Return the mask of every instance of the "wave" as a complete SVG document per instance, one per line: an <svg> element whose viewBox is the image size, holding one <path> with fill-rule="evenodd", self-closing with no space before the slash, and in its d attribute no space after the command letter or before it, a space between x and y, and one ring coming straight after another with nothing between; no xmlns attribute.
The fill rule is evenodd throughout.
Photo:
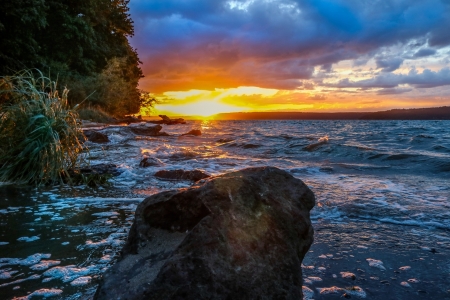
<svg viewBox="0 0 450 300"><path fill-rule="evenodd" d="M404 160L406 159L418 157L420 155L412 154L403 153L401 154L393 154L386 157L385 160Z"/></svg>
<svg viewBox="0 0 450 300"><path fill-rule="evenodd" d="M444 146L440 145L436 145L432 147L433 150L445 152L450 152L450 149Z"/></svg>
<svg viewBox="0 0 450 300"><path fill-rule="evenodd" d="M326 136L319 138L318 142L311 144L303 148L303 150L311 152L312 151L314 151L319 147L327 143L328 143L329 139L327 135Z"/></svg>

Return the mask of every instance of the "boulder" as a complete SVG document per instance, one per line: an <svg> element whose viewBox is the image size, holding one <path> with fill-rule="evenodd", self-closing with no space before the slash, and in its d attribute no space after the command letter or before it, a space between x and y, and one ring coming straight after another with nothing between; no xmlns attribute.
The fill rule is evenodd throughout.
<svg viewBox="0 0 450 300"><path fill-rule="evenodd" d="M160 159L148 157L144 157L141 161L139 165L141 167L145 168L153 166L162 166L165 164L159 160Z"/></svg>
<svg viewBox="0 0 450 300"><path fill-rule="evenodd" d="M211 176L207 174L200 170L193 170L187 171L180 169L176 169L178 170L161 170L155 173L155 177L157 177L161 179L170 180L188 180L196 182L197 181L210 177Z"/></svg>
<svg viewBox="0 0 450 300"><path fill-rule="evenodd" d="M157 125L146 123L133 123L135 124L131 124L128 126L133 133L138 135L151 136L158 136L160 135L160 131L163 127L161 125Z"/></svg>
<svg viewBox="0 0 450 300"><path fill-rule="evenodd" d="M105 143L109 142L109 140L108 136L100 132L92 130L85 130L83 132L86 137L88 141L90 141L94 143Z"/></svg>
<svg viewBox="0 0 450 300"><path fill-rule="evenodd" d="M184 134L182 134L182 136L189 135L197 136L201 136L201 131L199 130L194 130L196 129L192 130Z"/></svg>
<svg viewBox="0 0 450 300"><path fill-rule="evenodd" d="M135 218L119 261L105 272L93 299L302 299L302 274L301 263L313 240L313 231L309 213L315 203L314 194L303 182L284 171L273 167L260 167L247 169L207 179L202 184L187 189L163 192L145 199L136 209Z"/></svg>

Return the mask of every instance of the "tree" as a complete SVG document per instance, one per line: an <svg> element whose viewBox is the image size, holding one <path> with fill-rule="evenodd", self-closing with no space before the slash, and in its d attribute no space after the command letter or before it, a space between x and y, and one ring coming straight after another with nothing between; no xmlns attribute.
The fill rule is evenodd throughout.
<svg viewBox="0 0 450 300"><path fill-rule="evenodd" d="M59 77L60 86L66 86L70 89L79 89L69 94L69 102L73 105L79 103L84 100L85 96L95 91L97 95L108 97L114 93L105 93L105 74L114 72L114 78L123 85L122 90L128 90L127 96L123 92L120 97L92 100L108 112L115 114L125 114L138 112L139 94L137 90L138 81L142 76L137 53L129 44L128 39L134 32L134 26L129 14L129 0L22 0L15 1L6 0L6 4L0 15L0 60L3 75L11 74L22 68L39 68L53 78ZM112 71L113 66L118 69Z"/></svg>
<svg viewBox="0 0 450 300"><path fill-rule="evenodd" d="M40 43L36 38L36 34L43 29L47 26L46 15L47 7L44 0L3 0L0 12L0 71L2 75L6 75L11 74L19 70L33 65L39 62Z"/></svg>

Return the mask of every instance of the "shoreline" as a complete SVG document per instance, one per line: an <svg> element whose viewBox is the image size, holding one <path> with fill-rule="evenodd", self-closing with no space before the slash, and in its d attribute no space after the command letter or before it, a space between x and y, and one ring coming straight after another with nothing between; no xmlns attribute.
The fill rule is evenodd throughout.
<svg viewBox="0 0 450 300"><path fill-rule="evenodd" d="M448 173L428 172L416 161L416 157L393 159L404 148L412 146L428 149L430 142L442 146L435 153L447 153L446 127L438 125L424 133L420 122L408 123L398 130L389 122L377 130L381 132L375 138L366 134L373 125L348 122L329 128L330 123L306 122L300 127L297 122L261 122L258 127L248 128L239 122L191 122L183 126L166 126L171 137L154 137L146 138L113 128L106 130L112 141L105 144L91 144L91 164L115 163L122 174L112 179L113 186L94 189L81 186L73 188L45 187L39 190L30 189L29 193L19 186L11 186L9 194L0 204L1 216L6 227L15 229L2 232L0 242L10 242L0 246L1 258L13 258L21 262L30 256L39 253L51 256L50 260L59 261L60 272L76 272L70 265L77 265L85 277L91 277L91 283L73 287L70 281L64 281L47 270L35 271L19 263L2 267L16 273L16 277L0 281L1 284L29 278L35 275L39 278L5 286L0 291L11 297L23 296L43 288L60 289L65 297L84 299L87 292L94 292L99 275L112 263L121 243L125 241L137 202L150 195L161 191L191 186L189 182L161 181L154 176L161 169L202 169L214 176L250 166L272 165L288 171L311 187L317 198L317 205L311 214L313 225L316 230L315 241L304 262L305 287L314 293L313 299L341 299L346 289L357 285L360 289L347 289L349 296L357 300L364 290L367 299L420 299L433 297L448 298L445 270L449 271L449 230L427 227L438 224L448 229ZM312 142L329 133L330 141L312 152L301 150ZM161 165L144 168L139 164L144 155L160 160ZM196 128L202 128L202 137L180 137L183 133ZM369 266L368 258L383 261L386 272ZM355 274L355 280L342 278L341 271ZM318 288L328 288L336 294L321 295ZM378 152L387 153L377 160L367 160ZM386 140L395 143L386 150L383 146ZM350 137L346 132L353 126L356 130ZM398 269L406 266L412 267L408 272ZM394 221L418 226L387 223ZM401 282L407 283L412 287L406 288ZM410 159L414 163L405 168ZM19 241L24 237L29 237L28 241ZM352 159L354 164L345 164ZM417 278L418 282L407 282ZM410 173L420 169L420 173Z"/></svg>
<svg viewBox="0 0 450 300"><path fill-rule="evenodd" d="M304 299L338 299L345 294L349 295L353 298L364 298L377 300L392 299L446 299L450 297L450 283L448 276L450 269L450 238L447 231L436 229L427 229L411 226L370 223L350 221L346 223L312 222L315 230L315 240L310 250L303 261L303 269L304 285L316 293L312 296ZM355 286L360 287L367 297L355 295L339 289L351 290ZM338 287L333 289L319 290L323 288L331 288ZM444 240L443 234L447 235Z"/></svg>

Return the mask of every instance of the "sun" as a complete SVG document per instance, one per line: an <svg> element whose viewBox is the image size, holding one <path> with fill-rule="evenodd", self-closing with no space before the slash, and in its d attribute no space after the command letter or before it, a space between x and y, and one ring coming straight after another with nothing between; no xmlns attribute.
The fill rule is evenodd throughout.
<svg viewBox="0 0 450 300"><path fill-rule="evenodd" d="M204 100L195 102L182 104L178 105L168 104L164 104L156 105L155 109L159 114L163 114L167 113L185 116L192 116L209 117L216 114L221 113L237 112L242 110L242 108L218 102L219 101L210 101Z"/></svg>

